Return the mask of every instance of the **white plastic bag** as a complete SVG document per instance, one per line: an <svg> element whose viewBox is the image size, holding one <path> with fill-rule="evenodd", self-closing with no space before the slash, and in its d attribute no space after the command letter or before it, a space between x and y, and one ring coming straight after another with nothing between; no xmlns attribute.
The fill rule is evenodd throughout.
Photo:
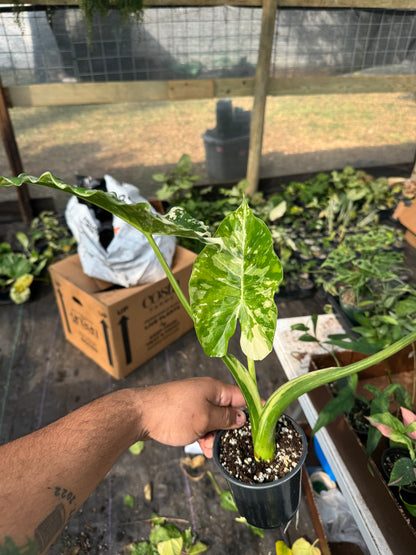
<svg viewBox="0 0 416 555"><path fill-rule="evenodd" d="M105 250L99 239L100 224L91 208L85 204L80 203L76 197L71 197L66 208L65 215L67 223L78 244L78 252L84 273L89 276L127 287L153 282L165 277L165 273L162 268L146 238L142 233L116 216L112 218L114 237ZM133 204L147 202L140 194L137 187L125 183L121 184L109 175L104 176L107 191L113 192L127 204ZM155 235L154 238L166 261L171 266L176 244L176 237ZM152 212L156 211L151 207Z"/></svg>
<svg viewBox="0 0 416 555"><path fill-rule="evenodd" d="M353 543L359 546L364 554L370 554L352 513L344 497L339 489L334 488L327 491L324 490L319 493L314 493L315 502L322 521L327 538L329 542L348 542Z"/></svg>

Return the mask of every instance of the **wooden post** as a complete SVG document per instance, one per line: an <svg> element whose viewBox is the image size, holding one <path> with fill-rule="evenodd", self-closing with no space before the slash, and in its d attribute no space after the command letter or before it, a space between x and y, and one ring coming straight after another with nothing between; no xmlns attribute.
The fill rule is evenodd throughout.
<svg viewBox="0 0 416 555"><path fill-rule="evenodd" d="M5 96L3 87L0 78L0 130L4 147L8 160L12 176L16 177L23 172L23 168L11 120L9 114L7 102ZM29 193L27 185L25 184L16 188L21 216L23 221L28 225L31 221L33 216Z"/></svg>
<svg viewBox="0 0 416 555"><path fill-rule="evenodd" d="M414 160L414 164L411 174L410 179L415 180L416 180L416 154Z"/></svg>
<svg viewBox="0 0 416 555"><path fill-rule="evenodd" d="M264 124L264 118L267 95L267 88L270 70L270 62L272 50L276 15L277 11L277 0L264 0L263 2L261 31L257 65L255 79L254 94L250 135L250 141L247 172L247 179L249 184L247 190L247 194L254 194L258 187L259 174L261 158Z"/></svg>

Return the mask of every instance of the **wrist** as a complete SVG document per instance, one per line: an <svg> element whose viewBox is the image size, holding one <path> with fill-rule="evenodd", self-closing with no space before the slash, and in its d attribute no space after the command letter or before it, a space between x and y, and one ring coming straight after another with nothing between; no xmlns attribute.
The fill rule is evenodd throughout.
<svg viewBox="0 0 416 555"><path fill-rule="evenodd" d="M141 389L137 388L126 388L113 393L114 396L121 408L121 418L125 421L127 432L126 438L129 446L138 441L146 439L145 436L142 425L143 419L143 407Z"/></svg>

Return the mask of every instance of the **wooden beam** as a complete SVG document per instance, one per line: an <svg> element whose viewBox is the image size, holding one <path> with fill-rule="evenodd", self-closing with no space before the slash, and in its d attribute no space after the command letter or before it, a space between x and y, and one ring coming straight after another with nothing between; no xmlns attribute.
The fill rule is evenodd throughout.
<svg viewBox="0 0 416 555"><path fill-rule="evenodd" d="M230 79L216 79L210 80L198 79L186 81L130 81L124 82L51 84L4 87L4 97L9 108L43 106L96 104L130 102L140 102L253 96L255 84L255 78L234 78ZM268 78L267 95L274 96L332 94L346 94L412 92L416 92L416 75L376 75L369 76L350 75L346 76L328 76L281 78Z"/></svg>
<svg viewBox="0 0 416 555"><path fill-rule="evenodd" d="M23 167L8 109L7 102L0 78L0 131L4 147L12 176L16 177L23 172ZM26 183L16 189L21 216L23 221L28 225L31 221L33 216L29 192Z"/></svg>
<svg viewBox="0 0 416 555"><path fill-rule="evenodd" d="M385 9L403 9L416 10L415 0L278 0L279 7L293 7L316 8L330 9L331 8L362 8ZM253 7L262 7L264 1L260 0L154 0L145 0L145 7L207 7L227 5L228 6ZM39 6L45 6L49 5L58 6L78 6L80 2L75 0L30 0L23 2L28 5ZM5 4L10 5L10 0L0 0L0 5Z"/></svg>
<svg viewBox="0 0 416 555"><path fill-rule="evenodd" d="M256 70L254 94L250 132L250 139L247 172L247 179L248 183L247 194L253 195L258 187L259 173L261 158L264 124L264 118L267 95L268 80L270 71L270 65L277 8L277 0L264 0L262 15L262 22L258 53L258 60Z"/></svg>
<svg viewBox="0 0 416 555"><path fill-rule="evenodd" d="M268 94L272 96L330 94L347 94L380 93L407 92L416 92L416 75L350 75L340 76L317 76L285 78L269 78Z"/></svg>

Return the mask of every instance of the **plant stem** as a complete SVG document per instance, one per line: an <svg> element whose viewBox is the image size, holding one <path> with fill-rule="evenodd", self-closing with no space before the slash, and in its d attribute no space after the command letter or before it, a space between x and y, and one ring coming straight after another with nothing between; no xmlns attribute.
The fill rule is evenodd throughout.
<svg viewBox="0 0 416 555"><path fill-rule="evenodd" d="M247 358L248 371L250 375L250 376L254 383L257 383L256 373L255 368L255 364L254 360L248 357Z"/></svg>
<svg viewBox="0 0 416 555"><path fill-rule="evenodd" d="M358 372L381 362L416 341L416 331L384 349L366 358L344 367L332 367L304 374L287 382L277 389L267 401L260 416L260 420L257 434L253 437L255 457L265 460L269 460L273 458L275 450L275 443L274 436L276 424L281 415L288 405L302 395L320 386Z"/></svg>
<svg viewBox="0 0 416 555"><path fill-rule="evenodd" d="M414 407L416 394L416 351L415 344L412 344L413 360L413 366L414 368L413 373L412 402L412 407Z"/></svg>
<svg viewBox="0 0 416 555"><path fill-rule="evenodd" d="M144 233L161 265L165 272L176 294L190 317L193 319L192 311L189 303L173 274L170 267L169 267L152 235L148 233Z"/></svg>
<svg viewBox="0 0 416 555"><path fill-rule="evenodd" d="M260 414L262 409L262 403L257 388L254 365L254 361L251 361L251 371L248 371L236 358L231 355L226 355L221 358L232 374L243 394L249 413L253 433L256 433ZM163 268L171 285L188 314L193 319L192 310L189 303L172 273L171 269L165 260L159 248L151 234L144 233ZM251 373L251 372L254 372L254 380Z"/></svg>

